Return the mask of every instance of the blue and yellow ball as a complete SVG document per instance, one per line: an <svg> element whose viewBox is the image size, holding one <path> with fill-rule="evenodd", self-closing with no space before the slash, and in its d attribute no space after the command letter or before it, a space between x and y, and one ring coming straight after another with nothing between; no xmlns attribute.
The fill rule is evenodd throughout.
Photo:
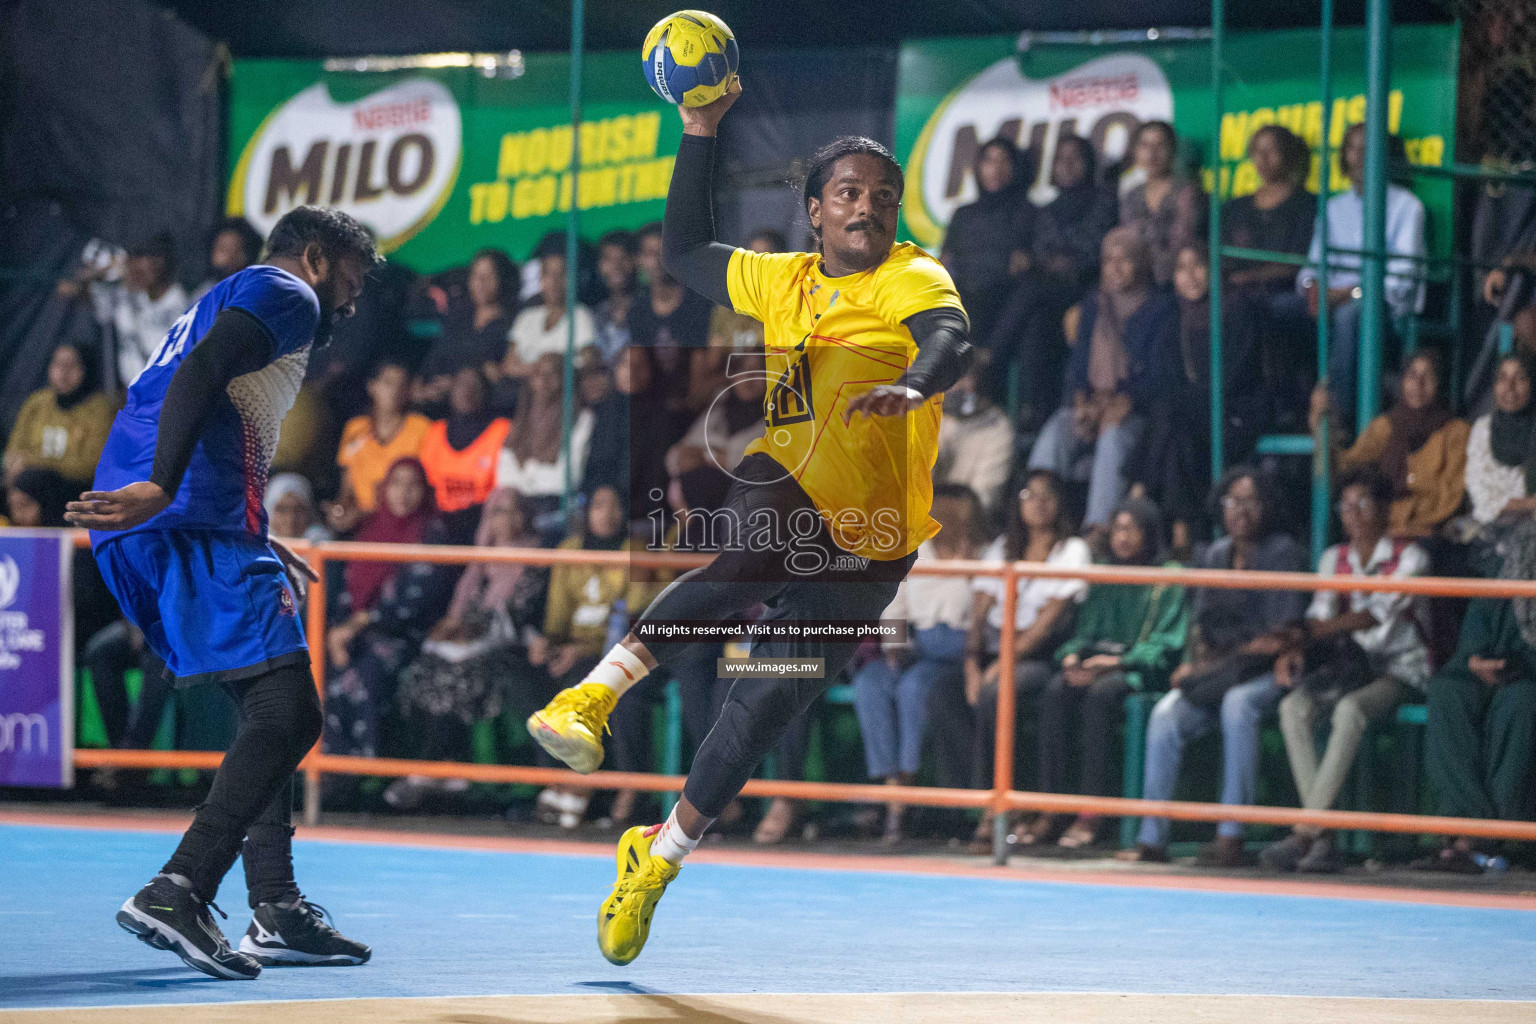
<svg viewBox="0 0 1536 1024"><path fill-rule="evenodd" d="M674 13L658 22L647 35L642 48L643 67L650 87L665 102L692 107L703 106L723 96L738 68L738 49L733 33L721 19L707 12L696 10L682 10Z"/></svg>

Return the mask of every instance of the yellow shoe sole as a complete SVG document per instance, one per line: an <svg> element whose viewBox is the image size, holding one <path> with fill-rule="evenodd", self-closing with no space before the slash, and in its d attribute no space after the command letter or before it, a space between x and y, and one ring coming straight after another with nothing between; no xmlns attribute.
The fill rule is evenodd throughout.
<svg viewBox="0 0 1536 1024"><path fill-rule="evenodd" d="M604 749L600 741L577 734L567 734L556 729L544 720L541 712L535 712L527 721L526 726L531 737L551 755L578 773L589 774L595 771L601 766L604 756Z"/></svg>
<svg viewBox="0 0 1536 1024"><path fill-rule="evenodd" d="M598 913L598 946L604 958L616 966L626 966L637 958L644 949L655 909L667 886L680 869L674 868L670 877L652 894L629 893L621 904L615 905L613 893L605 900ZM636 826L627 830L620 839L616 852L617 874L616 887L643 868L650 860L650 840L644 834L646 826Z"/></svg>

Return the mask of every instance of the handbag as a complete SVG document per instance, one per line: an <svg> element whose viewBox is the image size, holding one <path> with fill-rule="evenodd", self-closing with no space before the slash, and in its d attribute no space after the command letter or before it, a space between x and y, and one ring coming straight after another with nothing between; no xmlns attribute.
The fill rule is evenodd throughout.
<svg viewBox="0 0 1536 1024"><path fill-rule="evenodd" d="M1272 669L1274 660L1272 656L1240 652L1225 655L1208 667L1194 673L1185 680L1180 688L1183 698L1195 706L1214 711L1219 708L1227 691L1263 675Z"/></svg>
<svg viewBox="0 0 1536 1024"><path fill-rule="evenodd" d="M1368 655L1351 636L1339 636L1311 642L1305 650L1303 657L1303 673L1295 685L1310 696L1316 704L1327 706L1336 705L1344 696L1371 683L1375 675Z"/></svg>

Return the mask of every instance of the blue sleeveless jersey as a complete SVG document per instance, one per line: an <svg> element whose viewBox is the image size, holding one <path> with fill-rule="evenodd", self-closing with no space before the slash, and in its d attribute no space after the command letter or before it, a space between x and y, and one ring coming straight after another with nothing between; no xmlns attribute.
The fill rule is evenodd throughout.
<svg viewBox="0 0 1536 1024"><path fill-rule="evenodd" d="M312 287L277 266L257 265L236 273L214 287L176 321L127 392L125 408L117 414L95 473L94 490L110 491L151 477L160 414L172 376L188 353L201 341L222 309L233 307L251 315L264 326L272 341L272 360L261 369L235 378L209 420L171 505L136 530L195 529L245 533L265 538L267 526L263 500L269 467L276 449L280 424L294 403L304 376L321 309ZM124 534L120 532L91 533L93 546Z"/></svg>

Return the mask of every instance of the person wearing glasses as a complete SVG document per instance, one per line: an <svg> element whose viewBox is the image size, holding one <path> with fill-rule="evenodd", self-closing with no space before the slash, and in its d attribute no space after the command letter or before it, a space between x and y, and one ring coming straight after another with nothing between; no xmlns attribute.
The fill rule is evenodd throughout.
<svg viewBox="0 0 1536 1024"><path fill-rule="evenodd" d="M1340 791L1368 725L1389 717L1410 692L1422 695L1430 675L1429 656L1418 619L1422 601L1407 593L1317 591L1303 626L1304 641L1283 653L1275 662L1275 681L1288 692L1278 709L1288 757L1303 808L1329 809ZM1388 535L1392 482L1381 470L1368 466L1351 471L1340 479L1337 509L1346 541L1324 550L1317 567L1319 577L1352 576L1414 577L1426 573L1430 557L1420 544ZM1271 870L1328 873L1340 871L1341 861L1329 834L1313 826L1297 826L1288 837L1268 847L1259 858ZM1319 760L1315 739L1315 725L1325 714L1331 717L1327 747Z"/></svg>
<svg viewBox="0 0 1536 1024"><path fill-rule="evenodd" d="M1271 665L1291 644L1306 607L1305 593L1291 591L1193 588L1189 598L1191 634L1183 662L1170 677L1171 690L1155 706L1148 725L1143 798L1155 800L1172 800L1185 746L1219 728L1223 742L1222 804L1252 804L1256 793L1260 724L1276 709L1286 692L1276 681ZM1249 465L1231 468L1217 484L1212 497L1226 534L1195 557L1194 568L1304 572L1308 557L1299 543L1273 526L1277 506L1268 477ZM1217 839L1200 853L1203 866L1234 867L1245 865L1241 822L1225 821L1218 824ZM1169 820L1143 817L1137 847L1123 853L1121 859L1160 862L1168 860ZM1232 684L1223 689L1208 683L1225 675Z"/></svg>

